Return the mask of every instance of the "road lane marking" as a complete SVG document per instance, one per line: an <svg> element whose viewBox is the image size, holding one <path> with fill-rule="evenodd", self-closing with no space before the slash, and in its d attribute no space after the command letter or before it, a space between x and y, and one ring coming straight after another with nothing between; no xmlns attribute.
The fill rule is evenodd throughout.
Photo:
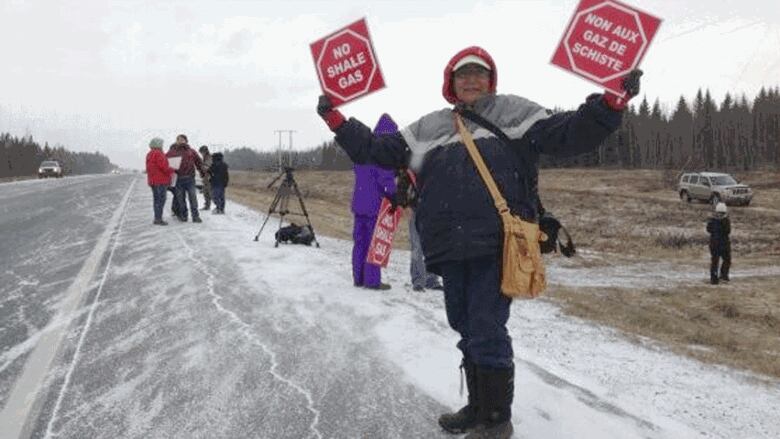
<svg viewBox="0 0 780 439"><path fill-rule="evenodd" d="M60 325L52 330L44 330L34 350L26 362L22 374L16 382L8 398L6 406L0 412L0 423L3 427L3 438L20 438L31 433L28 429L33 428L36 402L54 360L69 329L69 325ZM124 218L130 196L137 180L133 179L119 206L110 219L105 229L63 298L59 312L52 322L67 321L77 314L77 310L84 298L92 288L91 284L107 250L112 236L118 234L122 219ZM52 419L55 416L76 361L83 338L87 330L109 266L107 265L97 294L80 339L69 370L60 392ZM47 436L52 424L50 419ZM114 246L111 250L111 256L116 245L114 240Z"/></svg>

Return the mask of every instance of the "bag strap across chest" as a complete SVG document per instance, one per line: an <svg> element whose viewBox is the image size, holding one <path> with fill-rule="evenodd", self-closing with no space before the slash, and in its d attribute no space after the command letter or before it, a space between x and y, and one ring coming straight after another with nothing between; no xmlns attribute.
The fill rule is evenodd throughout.
<svg viewBox="0 0 780 439"><path fill-rule="evenodd" d="M473 139L471 133L467 130L460 114L453 112L455 121L462 139L471 158L475 164L480 175L492 197L499 214L503 217L510 214L509 208L506 200L501 193L496 184Z"/></svg>

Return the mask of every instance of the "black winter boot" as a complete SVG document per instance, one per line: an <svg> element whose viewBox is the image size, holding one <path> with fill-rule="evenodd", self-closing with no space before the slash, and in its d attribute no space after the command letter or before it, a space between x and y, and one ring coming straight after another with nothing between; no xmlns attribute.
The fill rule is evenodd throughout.
<svg viewBox="0 0 780 439"><path fill-rule="evenodd" d="M453 434L463 434L477 426L477 414L476 397L477 393L476 372L476 366L468 360L464 358L460 367L465 373L468 395L468 404L455 413L449 413L441 415L438 420L439 425L446 431Z"/></svg>
<svg viewBox="0 0 780 439"><path fill-rule="evenodd" d="M494 369L477 367L477 404L479 408L477 415L477 426L467 435L465 439L509 439L513 433L513 427L511 419L511 408L514 390L514 367L507 369Z"/></svg>

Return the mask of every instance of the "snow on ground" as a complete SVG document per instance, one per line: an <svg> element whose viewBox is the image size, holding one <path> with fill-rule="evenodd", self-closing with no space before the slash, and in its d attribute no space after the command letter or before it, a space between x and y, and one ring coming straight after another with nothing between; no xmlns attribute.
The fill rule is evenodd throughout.
<svg viewBox="0 0 780 439"><path fill-rule="evenodd" d="M750 374L704 364L669 353L651 342L636 346L615 332L565 315L548 301L515 301L509 327L514 339L517 366L516 395L513 410L518 438L612 437L617 438L672 437L744 438L780 437L775 409L780 406L780 387L757 384ZM205 240L229 245L239 268L249 280L259 275L276 294L305 303L340 304L377 320L372 330L383 345L388 358L403 368L411 381L442 403L454 408L464 404L459 392L457 338L447 325L440 292L412 293L408 286L408 252L396 251L384 276L395 287L387 292L367 291L351 287L350 242L320 237L321 249L293 246L272 247L273 229L265 231L259 243L250 241L262 216L230 202L227 215L206 221L218 223L219 233L210 232L210 223L198 231ZM652 285L661 273L670 273L667 267L614 267L608 270L578 270L553 263L549 274L554 283L588 285ZM313 307L310 317L313 321L321 317Z"/></svg>
<svg viewBox="0 0 780 439"><path fill-rule="evenodd" d="M118 226L113 230L110 255L99 268L100 287L88 292L79 313L52 318L45 327L29 331L27 338L15 338L0 358L8 381L28 368L25 360L43 333L73 322L73 329L40 389L43 401L31 427L34 437L221 438L391 438L447 437L434 422L441 411L462 406L456 334L447 326L441 291L412 292L408 284L408 252L396 251L385 274L393 290L381 292L352 287L350 242L320 237L321 248L285 245L272 247L276 221L270 221L259 242L252 241L264 216L229 201L224 217L204 212L202 224L172 222L168 227L151 226L151 192L138 180ZM776 409L780 406L780 383L761 384L752 375L679 357L651 342L631 343L614 331L563 314L557 306L543 300L514 302L509 326L514 342L517 372L513 418L517 438L780 438ZM600 254L583 254L600 267L587 269L559 258L550 263L551 285L625 286L689 281L662 275L669 270L664 264L635 266L599 262ZM70 203L89 220L103 221L114 205L112 193L124 193L130 179L86 180L66 194ZM97 203L92 186L98 180L102 186L118 185ZM39 306L52 316L58 308L56 295ZM69 254L75 264L87 256L89 245ZM58 250L45 247L35 257L60 258ZM87 239L75 233L84 228L68 222L74 242ZM39 278L20 278L18 282L51 282L46 272ZM51 187L80 184L76 178Z"/></svg>

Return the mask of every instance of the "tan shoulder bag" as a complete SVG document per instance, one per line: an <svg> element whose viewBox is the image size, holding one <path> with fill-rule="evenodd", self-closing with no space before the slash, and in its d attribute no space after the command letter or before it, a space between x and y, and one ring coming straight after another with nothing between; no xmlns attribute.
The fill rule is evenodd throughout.
<svg viewBox="0 0 780 439"><path fill-rule="evenodd" d="M541 255L539 241L547 241L547 236L540 230L538 224L526 221L510 212L507 202L500 192L493 178L475 144L470 133L466 128L460 115L455 113L456 124L466 147L493 199L503 225L503 246L501 280L501 290L504 295L511 298L533 299L539 296L546 287L545 269Z"/></svg>

